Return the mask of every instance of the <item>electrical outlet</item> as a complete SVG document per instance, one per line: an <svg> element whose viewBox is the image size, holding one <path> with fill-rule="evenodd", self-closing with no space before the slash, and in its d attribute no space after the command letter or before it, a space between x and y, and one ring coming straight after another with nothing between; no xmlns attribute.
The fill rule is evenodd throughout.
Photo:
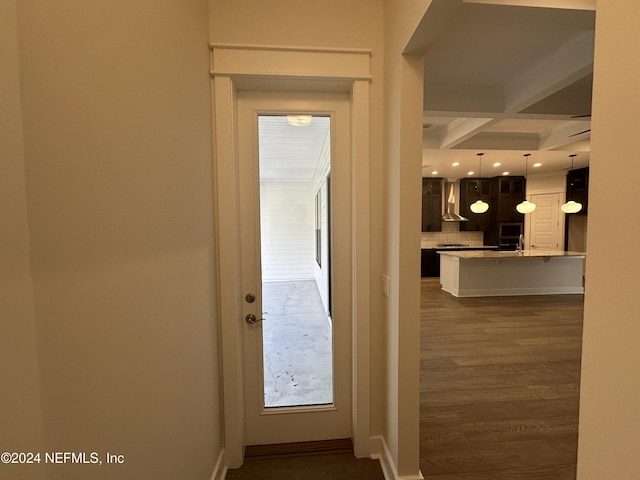
<svg viewBox="0 0 640 480"><path fill-rule="evenodd" d="M389 298L390 294L390 279L388 275L384 274L382 274L381 285L382 292L385 297Z"/></svg>

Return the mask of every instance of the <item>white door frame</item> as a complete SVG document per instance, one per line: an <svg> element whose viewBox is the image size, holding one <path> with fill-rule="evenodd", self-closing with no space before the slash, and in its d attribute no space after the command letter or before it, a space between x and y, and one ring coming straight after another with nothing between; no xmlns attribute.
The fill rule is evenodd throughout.
<svg viewBox="0 0 640 480"><path fill-rule="evenodd" d="M355 456L367 457L376 449L370 435L369 379L370 375L370 263L369 116L370 50L322 49L287 47L268 47L245 45L211 44L211 56L214 174L214 216L216 251L218 314L220 329L222 364L222 394L224 414L224 455L226 468L236 468L242 465L244 446L244 408L242 354L242 302L239 230L239 209L237 188L238 166L236 119L236 90L267 90L325 92L348 92L350 96L351 120L351 203L352 295L353 368L352 373L352 436Z"/></svg>

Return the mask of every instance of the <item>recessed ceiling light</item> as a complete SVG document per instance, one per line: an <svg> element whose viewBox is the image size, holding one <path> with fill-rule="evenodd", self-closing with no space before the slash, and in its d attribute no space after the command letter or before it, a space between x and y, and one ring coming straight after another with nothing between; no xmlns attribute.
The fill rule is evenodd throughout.
<svg viewBox="0 0 640 480"><path fill-rule="evenodd" d="M470 171L466 173L470 176L471 176L475 174L475 173L474 171Z"/></svg>
<svg viewBox="0 0 640 480"><path fill-rule="evenodd" d="M501 166L501 163L499 162L495 162L493 165L493 167L497 167Z"/></svg>
<svg viewBox="0 0 640 480"><path fill-rule="evenodd" d="M432 175L436 175L440 172L436 171L432 171L431 173Z"/></svg>
<svg viewBox="0 0 640 480"><path fill-rule="evenodd" d="M537 168L543 165L541 164L543 163L536 163L532 165L534 166L533 167Z"/></svg>
<svg viewBox="0 0 640 480"><path fill-rule="evenodd" d="M501 174L504 176L506 176L510 174L510 172L506 171Z"/></svg>
<svg viewBox="0 0 640 480"><path fill-rule="evenodd" d="M455 162L451 165L455 167L456 167L460 165L460 164L459 162Z"/></svg>

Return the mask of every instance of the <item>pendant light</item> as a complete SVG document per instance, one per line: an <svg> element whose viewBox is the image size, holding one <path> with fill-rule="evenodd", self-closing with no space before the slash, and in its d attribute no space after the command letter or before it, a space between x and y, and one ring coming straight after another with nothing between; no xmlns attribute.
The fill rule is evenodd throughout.
<svg viewBox="0 0 640 480"><path fill-rule="evenodd" d="M479 199L471 205L470 209L473 213L482 214L486 212L489 208L489 204ZM481 178L481 158L483 155L483 153L477 153L479 164L479 178Z"/></svg>
<svg viewBox="0 0 640 480"><path fill-rule="evenodd" d="M532 203L525 199L525 200L516 206L516 209L519 213L526 214L532 213L536 208L536 204ZM528 158L531 154L524 154L525 160L525 180L528 172Z"/></svg>
<svg viewBox="0 0 640 480"><path fill-rule="evenodd" d="M565 203L560 207L563 212L567 214L572 214L577 213L583 208L581 203L570 200ZM574 158L577 154L571 154L571 167L570 171L573 170L574 164Z"/></svg>

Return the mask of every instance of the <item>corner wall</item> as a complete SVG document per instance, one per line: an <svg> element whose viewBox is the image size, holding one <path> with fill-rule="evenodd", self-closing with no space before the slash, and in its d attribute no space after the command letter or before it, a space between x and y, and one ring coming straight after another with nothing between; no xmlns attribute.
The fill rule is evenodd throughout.
<svg viewBox="0 0 640 480"><path fill-rule="evenodd" d="M51 478L78 479L210 479L222 448L213 250L210 103L208 65L208 12L206 0L171 1L119 0L104 2L34 0L18 3L18 29L24 122L26 184L44 425L44 444L47 451L97 452L103 461L106 452L123 455L125 464L95 465L48 465Z"/></svg>
<svg viewBox="0 0 640 480"><path fill-rule="evenodd" d="M384 13L385 25L385 96L384 110L385 114L385 224L384 228L385 248L385 261L384 270L390 277L390 294L385 306L387 321L387 372L388 379L387 397L388 409L386 430L388 447L396 469L395 475L401 478L421 478L419 467L419 396L420 280L421 216L421 187L423 76L423 60L421 56L403 56L404 49L431 2L410 0L398 1L386 0Z"/></svg>
<svg viewBox="0 0 640 480"><path fill-rule="evenodd" d="M2 331L0 335L0 452L37 452L42 450L42 426L32 279L30 271L29 254L30 241L28 227L24 164L23 134L17 34L15 0L0 1L0 56L2 63L0 70L0 174L0 323ZM0 478L11 478L17 480L43 479L43 469L37 465L8 465L1 463L0 468Z"/></svg>
<svg viewBox="0 0 640 480"><path fill-rule="evenodd" d="M640 109L640 92L636 81L640 72L640 58L623 47L640 43L640 32L637 27L640 17L640 6L635 0L622 0L615 2L597 2L594 71L592 137L589 195L589 223L587 237L587 261L584 321L578 459L578 480L599 480L605 478L633 479L637 477L640 470L640 457L637 452L640 441L640 386L637 370L640 359L638 340L640 336L640 304L638 270L640 255L636 240L640 237L640 222L619 208L623 205L636 205L638 196L637 181L640 176L640 164L637 160L638 147L637 116ZM616 159L612 169L611 159Z"/></svg>

